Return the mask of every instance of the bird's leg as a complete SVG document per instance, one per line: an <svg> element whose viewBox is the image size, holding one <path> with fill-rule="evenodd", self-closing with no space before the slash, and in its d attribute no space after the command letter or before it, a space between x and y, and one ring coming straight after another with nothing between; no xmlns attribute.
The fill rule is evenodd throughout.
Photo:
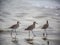
<svg viewBox="0 0 60 45"><path fill-rule="evenodd" d="M45 37L45 33L43 33L43 37Z"/></svg>
<svg viewBox="0 0 60 45"><path fill-rule="evenodd" d="M13 30L11 30L11 36L12 38L12 34Z"/></svg>
<svg viewBox="0 0 60 45"><path fill-rule="evenodd" d="M16 40L16 35L15 37L15 42Z"/></svg>
<svg viewBox="0 0 60 45"><path fill-rule="evenodd" d="M16 36L15 34L15 39L17 34L16 35L16 30L15 28L15 32Z"/></svg>
<svg viewBox="0 0 60 45"><path fill-rule="evenodd" d="M47 38L47 32L45 28L45 34Z"/></svg>
<svg viewBox="0 0 60 45"><path fill-rule="evenodd" d="M46 38L48 34L47 35L47 30L46 33Z"/></svg>
<svg viewBox="0 0 60 45"><path fill-rule="evenodd" d="M29 40L30 38L30 29L29 31Z"/></svg>
<svg viewBox="0 0 60 45"><path fill-rule="evenodd" d="M15 32L17 36L17 32L15 28Z"/></svg>
<svg viewBox="0 0 60 45"><path fill-rule="evenodd" d="M36 36L33 31L32 30L32 34L35 36Z"/></svg>

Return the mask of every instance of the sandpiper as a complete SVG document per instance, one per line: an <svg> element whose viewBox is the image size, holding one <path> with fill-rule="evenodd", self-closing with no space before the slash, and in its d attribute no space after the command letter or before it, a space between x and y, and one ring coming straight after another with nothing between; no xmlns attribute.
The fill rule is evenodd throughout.
<svg viewBox="0 0 60 45"><path fill-rule="evenodd" d="M44 35L42 36L45 36L45 33L46 33L46 37L47 35L46 29L48 28L49 24L48 25L48 21L47 19L46 24L45 23L41 29L45 29L43 30L46 32L42 34Z"/></svg>
<svg viewBox="0 0 60 45"><path fill-rule="evenodd" d="M17 21L17 24L15 24L8 28L12 29L11 32L11 36L12 38L12 33L14 29L17 36L16 30L19 26L19 21Z"/></svg>
<svg viewBox="0 0 60 45"><path fill-rule="evenodd" d="M24 29L29 31L29 38L30 36L30 32L31 30L34 36L35 36L32 30L35 28L35 24L37 24L34 20L33 24L26 28L27 29Z"/></svg>

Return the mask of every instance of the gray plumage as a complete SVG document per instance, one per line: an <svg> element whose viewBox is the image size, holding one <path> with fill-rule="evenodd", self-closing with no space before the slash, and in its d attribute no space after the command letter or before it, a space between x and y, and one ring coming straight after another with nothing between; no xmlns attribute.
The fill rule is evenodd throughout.
<svg viewBox="0 0 60 45"><path fill-rule="evenodd" d="M29 32L29 39L30 37L30 32L31 30L34 36L35 36L32 30L36 27L35 26L36 22L32 22L34 23L25 29L26 30L30 31Z"/></svg>
<svg viewBox="0 0 60 45"><path fill-rule="evenodd" d="M43 36L46 37L47 37L47 34L46 29L48 28L49 24L48 25L48 21L47 19L46 24L43 25L42 29L44 29L45 33L43 33ZM45 35L46 33L46 36Z"/></svg>
<svg viewBox="0 0 60 45"><path fill-rule="evenodd" d="M49 25L48 23L48 19L46 23L46 24L43 25L42 29L47 29Z"/></svg>
<svg viewBox="0 0 60 45"><path fill-rule="evenodd" d="M8 28L13 29L14 29L17 36L17 34L16 30L19 26L19 21L17 21L17 24L15 24ZM11 30L11 38L12 36L13 30ZM16 39L16 36L15 37Z"/></svg>
<svg viewBox="0 0 60 45"><path fill-rule="evenodd" d="M24 30L33 30L35 27L35 23L37 22L32 22L34 23Z"/></svg>
<svg viewBox="0 0 60 45"><path fill-rule="evenodd" d="M19 21L17 21L17 24L15 24L8 28L14 29L17 29L19 26Z"/></svg>

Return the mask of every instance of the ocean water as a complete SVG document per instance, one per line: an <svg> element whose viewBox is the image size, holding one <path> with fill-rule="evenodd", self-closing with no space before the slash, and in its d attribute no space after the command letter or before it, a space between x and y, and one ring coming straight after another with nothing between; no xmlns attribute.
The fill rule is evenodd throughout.
<svg viewBox="0 0 60 45"><path fill-rule="evenodd" d="M43 38L42 33L44 32L42 28L41 30L41 28L46 22L47 19L49 23L49 26L47 30L49 42L50 42L50 45L60 45L60 2L59 4L60 1L58 0L0 0L0 30L3 30L7 32L0 33L0 45L31 45L29 44L24 40L27 38L28 38L28 31L25 31L25 27L26 28L30 25L35 21L39 24L36 24L36 26L34 30L33 30L35 35L37 36L32 39L34 39L33 43L35 43L32 45L47 45L47 42L42 40L42 36ZM11 42L11 38L10 31L12 30L7 28L11 26L14 24L16 24L17 20L18 21L21 23L18 29L17 28L17 32L18 36L17 34L18 42L19 43L15 43ZM31 32L31 37L33 37L32 33ZM14 33L13 31L13 35L14 37Z"/></svg>

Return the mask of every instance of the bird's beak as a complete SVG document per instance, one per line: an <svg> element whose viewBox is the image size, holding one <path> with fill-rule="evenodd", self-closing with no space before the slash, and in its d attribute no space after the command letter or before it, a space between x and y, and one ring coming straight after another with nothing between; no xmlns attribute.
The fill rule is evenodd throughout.
<svg viewBox="0 0 60 45"><path fill-rule="evenodd" d="M36 24L38 24L37 22Z"/></svg>
<svg viewBox="0 0 60 45"><path fill-rule="evenodd" d="M21 24L21 23L20 22L20 24Z"/></svg>

